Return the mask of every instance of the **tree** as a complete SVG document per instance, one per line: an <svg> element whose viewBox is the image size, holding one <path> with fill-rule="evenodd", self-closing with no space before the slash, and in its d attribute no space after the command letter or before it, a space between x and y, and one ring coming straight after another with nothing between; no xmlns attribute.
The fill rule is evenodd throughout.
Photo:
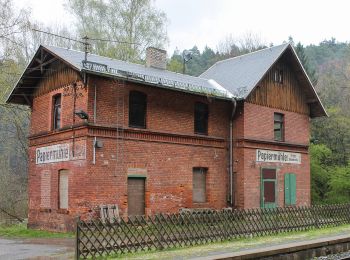
<svg viewBox="0 0 350 260"><path fill-rule="evenodd" d="M329 182L330 178L329 169L329 165L332 155L332 151L326 146L322 144L311 144L309 149L310 155L310 161L311 183L311 198L312 204L322 204L326 203L326 194L330 191Z"/></svg>
<svg viewBox="0 0 350 260"><path fill-rule="evenodd" d="M218 52L223 57L220 59L226 59L231 57L235 57L244 54L259 50L265 48L266 48L266 43L262 40L260 36L251 32L248 32L244 34L237 38L235 37L231 34L226 36L225 39L219 42L217 48Z"/></svg>
<svg viewBox="0 0 350 260"><path fill-rule="evenodd" d="M315 140L326 145L331 149L333 153L332 160L332 165L339 165L344 166L348 164L350 156L350 118L344 115L339 112L339 108L328 108L329 118L320 118L313 120L312 129L312 135Z"/></svg>
<svg viewBox="0 0 350 260"><path fill-rule="evenodd" d="M299 41L295 47L295 50L303 66L313 85L316 85L317 83L317 79L316 72L314 68L310 66L309 62L304 50L304 47Z"/></svg>
<svg viewBox="0 0 350 260"><path fill-rule="evenodd" d="M93 48L96 53L107 56L124 60L139 61L142 59L145 49L150 46L162 48L167 41L166 25L167 21L165 13L158 10L151 5L151 0L68 0L67 7L77 20L76 27L77 33L83 36L87 35L89 37L110 40L116 42L104 41L94 41Z"/></svg>
<svg viewBox="0 0 350 260"><path fill-rule="evenodd" d="M183 60L182 55L181 55L179 50L177 49L176 48L172 56L168 62L167 67L168 70L179 73L183 73Z"/></svg>

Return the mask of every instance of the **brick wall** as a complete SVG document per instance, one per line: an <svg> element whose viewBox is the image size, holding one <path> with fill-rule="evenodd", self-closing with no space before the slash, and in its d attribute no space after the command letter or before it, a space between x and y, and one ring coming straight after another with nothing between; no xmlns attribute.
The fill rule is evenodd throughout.
<svg viewBox="0 0 350 260"><path fill-rule="evenodd" d="M176 212L183 207L203 207L220 209L227 206L228 184L228 152L229 120L231 112L231 105L229 101L223 101L157 88L95 77L89 77L87 89L78 87L75 104L76 110L82 109L89 114L88 125L75 116L75 126L72 130L74 101L71 88L60 88L34 99L31 125L29 179L29 227L59 230L72 230L76 216L87 218L96 215L100 204L118 204L122 216L127 216L127 179L130 174L141 172L146 178L146 215L162 212ZM306 205L310 204L310 180L308 152L309 124L308 116L247 103L239 103L235 116L233 133L234 141L235 206L248 208L260 206L260 167L272 166L277 168L278 180L278 206L284 206L284 173L293 172L297 177L297 205ZM69 143L71 151L84 151L84 156L75 155L71 161L38 165L34 164L36 148L60 143ZM147 96L147 108L146 129L128 128L128 97L131 90L143 91ZM259 163L255 162L256 149L264 149L290 151L302 153L302 164L295 165ZM207 189L207 199L205 203L196 204L192 203L192 167L208 167L206 183ZM194 104L197 100L209 105L209 119L208 136L194 135ZM69 211L58 210L58 172L63 169L69 169ZM51 109L53 96L62 92L62 131L51 132L52 113ZM285 114L285 144L273 142L273 112L279 112ZM102 143L103 148L96 148L94 164L94 137ZM41 187L45 187L50 184L50 195L41 191ZM95 89L96 91L96 118L94 114Z"/></svg>
<svg viewBox="0 0 350 260"><path fill-rule="evenodd" d="M277 206L284 206L284 175L287 173L296 173L296 201L297 205L310 205L310 164L308 152L309 132L309 119L307 115L266 107L248 103L244 103L244 106L240 107L235 119L235 125L244 125L243 129L237 131L235 137L234 160L234 168L237 175L236 189L235 190L236 198L235 202L237 207L252 208L260 207L260 202L261 198L260 189L261 175L260 177L261 168L268 167L276 168L277 172ZM256 162L256 149L277 150L301 153L301 164L270 163L260 162ZM285 131L285 142L282 143L274 142L273 121L274 112L284 113ZM261 140L262 142L254 140Z"/></svg>

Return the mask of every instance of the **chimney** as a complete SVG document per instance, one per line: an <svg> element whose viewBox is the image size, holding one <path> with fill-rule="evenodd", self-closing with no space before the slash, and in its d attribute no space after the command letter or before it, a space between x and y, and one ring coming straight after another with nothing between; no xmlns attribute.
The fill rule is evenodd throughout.
<svg viewBox="0 0 350 260"><path fill-rule="evenodd" d="M146 50L146 67L150 67L154 68L161 69L165 70L167 61L166 58L166 51L164 50L153 47L148 47Z"/></svg>

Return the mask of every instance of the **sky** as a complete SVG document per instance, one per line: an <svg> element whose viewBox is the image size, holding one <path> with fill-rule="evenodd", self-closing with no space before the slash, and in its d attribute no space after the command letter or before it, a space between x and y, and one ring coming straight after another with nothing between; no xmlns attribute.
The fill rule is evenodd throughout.
<svg viewBox="0 0 350 260"><path fill-rule="evenodd" d="M172 53L176 48L180 50L189 49L196 45L201 51L206 45L216 50L219 42L224 40L229 34L238 39L248 33L252 33L258 35L264 43L277 45L287 41L290 35L296 42L300 41L305 45L318 43L326 39L333 37L340 41L350 41L350 17L349 13L350 1L344 0L295 0L291 1L279 0L154 0L153 4L160 10L164 11L168 18L168 33L169 41L166 47L168 53ZM16 7L30 7L33 18L47 25L58 25L63 24L68 25L74 21L63 5L66 0L14 0Z"/></svg>

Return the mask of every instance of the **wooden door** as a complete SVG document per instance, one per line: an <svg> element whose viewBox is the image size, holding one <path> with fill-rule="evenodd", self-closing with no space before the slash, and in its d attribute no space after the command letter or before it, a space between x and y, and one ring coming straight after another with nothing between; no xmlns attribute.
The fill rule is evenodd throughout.
<svg viewBox="0 0 350 260"><path fill-rule="evenodd" d="M133 216L144 215L145 213L145 178L128 178L128 216Z"/></svg>
<svg viewBox="0 0 350 260"><path fill-rule="evenodd" d="M277 196L276 191L276 169L263 168L261 171L261 207L264 208L273 208L277 206L276 200Z"/></svg>

